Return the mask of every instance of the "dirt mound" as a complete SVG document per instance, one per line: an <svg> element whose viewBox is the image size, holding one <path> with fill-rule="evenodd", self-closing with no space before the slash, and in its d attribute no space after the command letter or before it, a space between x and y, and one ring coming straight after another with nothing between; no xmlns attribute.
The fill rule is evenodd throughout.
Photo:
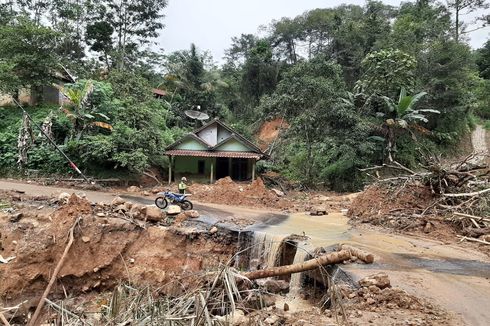
<svg viewBox="0 0 490 326"><path fill-rule="evenodd" d="M160 288L162 284L170 281L177 275L184 275L197 272L228 260L235 248L229 241L223 241L223 235L216 234L212 236L205 232L182 233L176 229L151 226L144 229L120 218L108 216L98 217L94 212L91 203L72 194L67 205L61 207L51 214L42 215L25 213L22 219L15 223L6 218L0 219L0 241L4 252L16 257L7 264L0 264L0 298L6 306L12 306L23 300L34 300L26 306L32 306L45 288L66 245L70 229L75 221L80 217L80 221L74 230L75 240L49 297L58 298L64 293L75 295L94 290L100 291L111 289L121 281L130 281L135 284L151 284ZM176 284L166 289L161 289L169 292L178 291L182 284Z"/></svg>
<svg viewBox="0 0 490 326"><path fill-rule="evenodd" d="M235 183L231 178L227 177L218 180L212 185L193 184L189 189L195 199L199 201L223 204L231 204L236 205L268 208L285 209L289 208L292 205L288 199L279 197L276 193L266 188L261 178L258 178L249 184Z"/></svg>
<svg viewBox="0 0 490 326"><path fill-rule="evenodd" d="M378 225L384 217L393 213L402 211L406 213L420 213L435 200L429 189L421 185L411 185L401 188L393 188L374 185L370 187L355 198L348 212L349 216L354 217L362 222L371 222Z"/></svg>

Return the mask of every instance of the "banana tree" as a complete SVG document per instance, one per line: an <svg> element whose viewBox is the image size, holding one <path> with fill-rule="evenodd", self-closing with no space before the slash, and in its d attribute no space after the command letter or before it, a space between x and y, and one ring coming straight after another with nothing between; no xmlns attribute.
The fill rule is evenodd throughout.
<svg viewBox="0 0 490 326"><path fill-rule="evenodd" d="M417 124L421 122L425 123L428 122L427 113L439 114L441 111L430 109L415 109L416 104L428 93L423 92L413 95L407 95L406 89L402 88L397 102L387 97L383 97L386 103L388 110L388 114L380 113L377 115L385 118L383 125L387 131L385 137L387 142L388 158L391 163L393 160L393 154L396 150L396 135L397 131L405 131L409 132L414 140L416 140L413 130L426 130Z"/></svg>
<svg viewBox="0 0 490 326"><path fill-rule="evenodd" d="M72 86L56 86L60 91L69 101L64 102L60 108L72 122L73 128L70 134L70 139L74 139L79 140L81 137L84 131L91 127L98 127L109 130L112 130L112 126L105 121L111 120L105 114L98 112L96 107L90 105L90 97L94 90L94 85L90 80L85 82L82 88Z"/></svg>

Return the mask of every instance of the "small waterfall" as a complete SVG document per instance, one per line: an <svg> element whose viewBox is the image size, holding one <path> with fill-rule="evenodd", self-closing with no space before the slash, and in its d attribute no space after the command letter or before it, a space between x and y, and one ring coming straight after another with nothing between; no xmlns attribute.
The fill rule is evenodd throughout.
<svg viewBox="0 0 490 326"><path fill-rule="evenodd" d="M252 243L252 247L251 251L249 268L252 270L264 269L270 267L274 267L278 258L279 249L284 238L284 235L273 235L261 232L254 232Z"/></svg>
<svg viewBox="0 0 490 326"><path fill-rule="evenodd" d="M301 263L305 261L309 255L313 252L314 248L309 243L305 242L298 242L296 245L297 249L294 257L293 264ZM289 294L293 296L297 296L298 295L302 285L303 273L295 273L291 275L289 290Z"/></svg>

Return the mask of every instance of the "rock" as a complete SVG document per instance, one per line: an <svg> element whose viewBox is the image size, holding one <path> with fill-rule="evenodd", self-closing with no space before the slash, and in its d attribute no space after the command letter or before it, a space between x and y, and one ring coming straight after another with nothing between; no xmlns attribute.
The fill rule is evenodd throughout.
<svg viewBox="0 0 490 326"><path fill-rule="evenodd" d="M39 210L40 210L44 208L44 205L42 205L36 208Z"/></svg>
<svg viewBox="0 0 490 326"><path fill-rule="evenodd" d="M276 294L281 293L285 293L288 291L289 287L289 283L285 281L281 280L279 280L269 279L265 281L264 286L268 292Z"/></svg>
<svg viewBox="0 0 490 326"><path fill-rule="evenodd" d="M119 205L112 210L115 212L125 212L127 211L127 207L123 204Z"/></svg>
<svg viewBox="0 0 490 326"><path fill-rule="evenodd" d="M273 188L270 190L276 194L276 196L281 197L285 196L285 193L284 192L274 188Z"/></svg>
<svg viewBox="0 0 490 326"><path fill-rule="evenodd" d="M146 191L144 191L143 194L145 196L149 196L152 194L150 192Z"/></svg>
<svg viewBox="0 0 490 326"><path fill-rule="evenodd" d="M104 213L100 212L95 215L98 217L104 217L107 215Z"/></svg>
<svg viewBox="0 0 490 326"><path fill-rule="evenodd" d="M128 211L131 209L133 204L130 202L126 202L125 201L124 206L127 212Z"/></svg>
<svg viewBox="0 0 490 326"><path fill-rule="evenodd" d="M270 316L264 320L265 323L271 325L276 324L274 323L278 322L279 318L277 315L274 315Z"/></svg>
<svg viewBox="0 0 490 326"><path fill-rule="evenodd" d="M490 234L485 234L487 235L482 235L478 238L481 240L488 242L490 242Z"/></svg>
<svg viewBox="0 0 490 326"><path fill-rule="evenodd" d="M23 213L16 213L11 216L9 220L14 223L19 221L24 215Z"/></svg>
<svg viewBox="0 0 490 326"><path fill-rule="evenodd" d="M165 190L165 189L161 187L154 187L153 189L152 187L151 193L156 194L160 192L166 191Z"/></svg>
<svg viewBox="0 0 490 326"><path fill-rule="evenodd" d="M375 303L376 301L372 298L368 298L366 301L367 304L371 305Z"/></svg>
<svg viewBox="0 0 490 326"><path fill-rule="evenodd" d="M369 287L373 285L381 289L388 288L386 287L391 287L389 278L387 274L385 273L376 273L378 274L371 275L359 280L359 285L363 286L364 287Z"/></svg>
<svg viewBox="0 0 490 326"><path fill-rule="evenodd" d="M432 223L431 222L427 222L424 228L424 233L430 233L433 229Z"/></svg>
<svg viewBox="0 0 490 326"><path fill-rule="evenodd" d="M63 204L64 204L68 203L69 197L70 199L70 194L65 192L63 192L58 195L58 201Z"/></svg>
<svg viewBox="0 0 490 326"><path fill-rule="evenodd" d="M283 308L284 311L289 311L289 309L290 309L288 304L286 303L284 303Z"/></svg>
<svg viewBox="0 0 490 326"><path fill-rule="evenodd" d="M218 232L218 228L215 226L213 226L209 231L210 234L214 234Z"/></svg>
<svg viewBox="0 0 490 326"><path fill-rule="evenodd" d="M327 208L324 206L314 206L310 211L310 215L318 216L327 215Z"/></svg>
<svg viewBox="0 0 490 326"><path fill-rule="evenodd" d="M81 238L84 243L90 242L91 238L90 240L90 237L85 236L81 236L83 237Z"/></svg>
<svg viewBox="0 0 490 326"><path fill-rule="evenodd" d="M167 214L170 215L176 215L180 213L181 213L182 210L181 210L180 206L174 205L169 205L167 209Z"/></svg>
<svg viewBox="0 0 490 326"><path fill-rule="evenodd" d="M146 212L147 210L146 206L138 204L133 204L129 212L129 214L132 218L142 220L144 220L146 216Z"/></svg>
<svg viewBox="0 0 490 326"><path fill-rule="evenodd" d="M198 211L194 210L190 210L188 211L184 211L184 213L187 217L192 218L198 218L200 215Z"/></svg>
<svg viewBox="0 0 490 326"><path fill-rule="evenodd" d="M157 207L152 205L153 206L146 206L146 219L149 221L156 222L161 221L164 217L164 213L161 209Z"/></svg>
<svg viewBox="0 0 490 326"><path fill-rule="evenodd" d="M178 214L175 218L175 223L179 224L188 219L187 213L186 215L184 212L182 212Z"/></svg>
<svg viewBox="0 0 490 326"><path fill-rule="evenodd" d="M128 193L129 192L134 192L132 193L139 192L141 189L139 187L135 186L131 186L126 189Z"/></svg>
<svg viewBox="0 0 490 326"><path fill-rule="evenodd" d="M123 205L126 201L120 197L118 196L117 196L112 200L111 205L114 206Z"/></svg>

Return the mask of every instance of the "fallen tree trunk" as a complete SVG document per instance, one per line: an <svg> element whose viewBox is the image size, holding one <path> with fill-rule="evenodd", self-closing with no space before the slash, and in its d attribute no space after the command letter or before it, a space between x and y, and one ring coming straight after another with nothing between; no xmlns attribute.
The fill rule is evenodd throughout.
<svg viewBox="0 0 490 326"><path fill-rule="evenodd" d="M374 255L368 253L364 251L354 247L347 245L342 244L340 247L341 250L345 250L350 252L351 255L356 257L362 261L368 264L370 264L374 262Z"/></svg>
<svg viewBox="0 0 490 326"><path fill-rule="evenodd" d="M339 251L323 255L313 259L308 260L304 262L285 266L281 266L275 267L269 269L253 271L241 274L251 280L285 275L312 270L320 266L341 263L346 260L350 259L352 255L350 251L346 250Z"/></svg>
<svg viewBox="0 0 490 326"><path fill-rule="evenodd" d="M54 270L48 285L43 293L34 313L31 319L28 324L30 326L34 326L44 306L45 300L57 278L58 274L63 266L66 259L68 253L74 241L74 230L76 226L80 221L80 217L76 219L76 220L70 230L69 235L69 240L60 259L57 264Z"/></svg>

